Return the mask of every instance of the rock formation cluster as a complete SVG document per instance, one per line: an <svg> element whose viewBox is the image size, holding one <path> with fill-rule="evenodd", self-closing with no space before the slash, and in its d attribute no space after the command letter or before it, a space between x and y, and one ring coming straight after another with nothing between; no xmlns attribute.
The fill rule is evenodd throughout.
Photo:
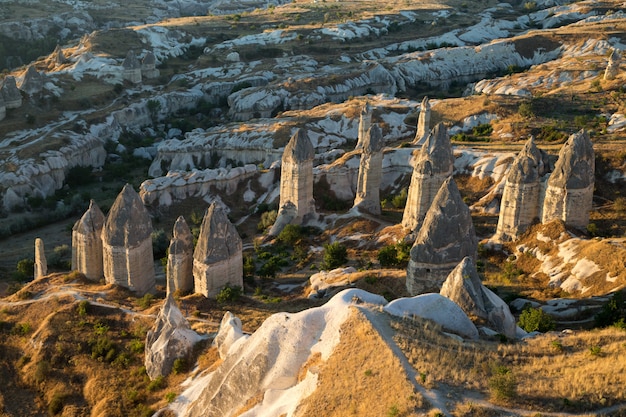
<svg viewBox="0 0 626 417"><path fill-rule="evenodd" d="M426 95L422 101L420 107L420 112L418 118L416 133L413 143L420 145L422 145L428 136L430 132L430 120L431 112L429 99Z"/></svg>
<svg viewBox="0 0 626 417"><path fill-rule="evenodd" d="M167 294L177 292L186 293L193 291L193 237L189 227L181 215L176 221L173 228L173 236L170 242L168 253L166 275L167 273Z"/></svg>
<svg viewBox="0 0 626 417"><path fill-rule="evenodd" d="M381 214L380 193L380 188L382 172L383 148L384 142L380 128L376 125L372 125L367 132L362 144L356 195L353 206L375 215Z"/></svg>
<svg viewBox="0 0 626 417"><path fill-rule="evenodd" d="M103 213L95 202L91 199L89 208L79 220L74 225L72 231L72 269L77 270L85 275L85 277L91 281L100 281L104 276L103 259L102 231L104 224L105 218Z"/></svg>
<svg viewBox="0 0 626 417"><path fill-rule="evenodd" d="M243 272L242 241L235 227L228 218L223 208L216 203L212 203L206 212L200 229L200 233L193 256L193 272L195 292L202 294L207 297L214 296L226 285L243 287Z"/></svg>
<svg viewBox="0 0 626 417"><path fill-rule="evenodd" d="M430 133L416 156L405 208L401 225L412 233L416 233L440 188L444 181L452 175L454 168L454 157L448 133L444 125L440 122Z"/></svg>
<svg viewBox="0 0 626 417"><path fill-rule="evenodd" d="M34 278L35 280L44 276L48 274L47 260L45 254L44 241L40 238L36 238L35 241L34 269Z"/></svg>
<svg viewBox="0 0 626 417"><path fill-rule="evenodd" d="M595 179L595 157L592 143L587 132L582 130L570 136L561 149L555 167L548 180L543 204L542 223L547 223L556 219L562 220L568 226L580 229L585 229L589 222L589 213L592 207L592 203Z"/></svg>
<svg viewBox="0 0 626 417"><path fill-rule="evenodd" d="M477 249L478 243L469 209L463 201L453 178L449 177L441 186L425 216L423 224L419 230L414 244L411 249L407 273L406 283L408 292L413 295L428 292L439 292L442 284L447 277L463 258L477 259Z"/></svg>
<svg viewBox="0 0 626 417"><path fill-rule="evenodd" d="M155 281L155 273L153 261L153 252L151 235L152 231L151 219L139 196L128 183L117 197L110 210L102 230L103 258L103 266L106 283L119 285L132 291L141 296L154 289Z"/></svg>

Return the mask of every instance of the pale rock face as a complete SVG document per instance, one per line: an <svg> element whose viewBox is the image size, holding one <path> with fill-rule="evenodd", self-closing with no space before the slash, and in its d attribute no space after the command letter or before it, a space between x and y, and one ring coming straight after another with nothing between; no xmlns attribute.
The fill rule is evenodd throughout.
<svg viewBox="0 0 626 417"><path fill-rule="evenodd" d="M193 237L190 229L184 218L181 215L175 222L173 230L173 236L170 242L168 253L167 266L167 294L177 291L185 293L193 291Z"/></svg>
<svg viewBox="0 0 626 417"><path fill-rule="evenodd" d="M613 49L608 62L607 66L605 70L604 77L605 80L612 80L616 78L619 73L619 69L621 62L621 51L617 49Z"/></svg>
<svg viewBox="0 0 626 417"><path fill-rule="evenodd" d="M430 132L430 119L431 113L429 100L426 95L421 102L420 111L418 118L417 128L415 137L413 143L420 145L422 145L427 138Z"/></svg>
<svg viewBox="0 0 626 417"><path fill-rule="evenodd" d="M156 78L160 76L160 71L156 67L156 60L155 56L152 52L148 52L144 57L141 62L141 74L143 78L150 79Z"/></svg>
<svg viewBox="0 0 626 417"><path fill-rule="evenodd" d="M297 215L297 207L291 202L289 201L279 209L276 220L270 229L268 233L269 236L278 236L283 229L289 224L291 224L296 219Z"/></svg>
<svg viewBox="0 0 626 417"><path fill-rule="evenodd" d="M315 151L306 131L300 129L294 134L285 148L282 159L280 187L280 207L285 206L289 202L295 205L297 213L293 223L299 224L303 222L306 216L315 213L315 203L313 197L313 168L312 168Z"/></svg>
<svg viewBox="0 0 626 417"><path fill-rule="evenodd" d="M110 210L102 231L104 276L107 283L119 285L133 291L141 296L154 289L155 279L151 233L152 229L150 216L138 195L131 186L127 184L117 197Z"/></svg>
<svg viewBox="0 0 626 417"><path fill-rule="evenodd" d="M53 52L52 56L53 56L55 64L57 65L61 65L67 62L67 60L60 45L57 45L57 46Z"/></svg>
<svg viewBox="0 0 626 417"><path fill-rule="evenodd" d="M141 83L142 77L142 70L141 65L134 51L130 50L122 64L123 69L122 78L136 84Z"/></svg>
<svg viewBox="0 0 626 417"><path fill-rule="evenodd" d="M24 91L27 95L32 95L40 93L43 89L44 82L44 78L42 74L37 71L33 66L29 66L21 85L20 86L20 90Z"/></svg>
<svg viewBox="0 0 626 417"><path fill-rule="evenodd" d="M440 122L431 132L422 146L420 151L416 158L402 221L402 226L412 232L417 233L435 196L446 179L452 175L454 168L454 157L448 133L444 125Z"/></svg>
<svg viewBox="0 0 626 417"><path fill-rule="evenodd" d="M7 109L19 108L22 104L22 97L17 86L15 78L12 76L7 76L4 81L0 87L0 92L5 103Z"/></svg>
<svg viewBox="0 0 626 417"><path fill-rule="evenodd" d="M562 220L568 226L583 229L589 224L589 213L592 207L592 203L595 177L595 158L592 143L586 131L582 130L570 136L561 149L554 170L548 180L543 204L542 223L547 223L556 219Z"/></svg>
<svg viewBox="0 0 626 417"><path fill-rule="evenodd" d="M532 136L513 162L507 175L502 195L498 223L494 240L503 242L517 239L532 224L534 220L539 218L540 208L540 197L542 189L541 178L545 173L542 155L539 149L535 145Z"/></svg>
<svg viewBox="0 0 626 417"><path fill-rule="evenodd" d="M104 215L96 203L91 199L89 208L84 214L74 225L72 231L72 269L81 272L88 279L96 282L103 278L104 274L103 265L103 256L102 231L105 219Z"/></svg>
<svg viewBox="0 0 626 417"><path fill-rule="evenodd" d="M369 103L370 102L366 102L361 111L359 118L358 134L357 143L355 149L360 149L363 145L363 141L368 131L371 126L372 116L372 109Z"/></svg>
<svg viewBox="0 0 626 417"><path fill-rule="evenodd" d="M48 274L47 262L45 254L44 243L41 238L35 238L35 248L34 271L34 278L35 280L44 276Z"/></svg>
<svg viewBox="0 0 626 417"><path fill-rule="evenodd" d="M217 347L220 358L225 359L228 355L231 348L235 343L244 336L241 320L230 312L226 312L223 317L217 334L213 341L213 346Z"/></svg>
<svg viewBox="0 0 626 417"><path fill-rule="evenodd" d="M413 295L428 292L439 291L444 280L466 255L476 260L478 243L475 233L469 209L463 201L453 178L449 177L442 185L426 215L425 219L410 253L410 260L408 265L406 283L408 292Z"/></svg>
<svg viewBox="0 0 626 417"><path fill-rule="evenodd" d="M380 196L379 197L382 174L382 170L383 148L384 142L381 131L378 125L373 125L368 131L362 143L362 149L359 170L356 195L353 206L366 211L372 214L377 215L381 213Z"/></svg>
<svg viewBox="0 0 626 417"><path fill-rule="evenodd" d="M214 202L207 210L202 223L198 240L193 257L194 291L207 297L215 296L226 285L243 287L242 241L235 227L227 217L223 209Z"/></svg>
<svg viewBox="0 0 626 417"><path fill-rule="evenodd" d="M166 376L171 372L175 359L183 359L189 362L195 343L200 340L200 336L190 328L188 321L186 320L177 306L176 302L172 296L168 295L158 315L153 328L149 330L146 336L145 351L145 366L148 376L152 379L162 376Z"/></svg>
<svg viewBox="0 0 626 417"><path fill-rule="evenodd" d="M470 318L474 317L487 321L489 327L510 338L516 338L516 321L509 308L504 301L483 285L478 274L473 260L466 256L448 276L441 289L440 294L450 299L460 306L462 309Z"/></svg>

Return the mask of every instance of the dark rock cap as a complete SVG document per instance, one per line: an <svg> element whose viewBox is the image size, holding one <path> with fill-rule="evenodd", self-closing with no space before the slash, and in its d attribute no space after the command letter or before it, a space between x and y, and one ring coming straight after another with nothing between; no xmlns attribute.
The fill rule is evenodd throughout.
<svg viewBox="0 0 626 417"><path fill-rule="evenodd" d="M507 177L507 181L510 183L525 184L537 182L544 172L544 165L541 152L536 146L534 142L534 138L531 136L513 162Z"/></svg>
<svg viewBox="0 0 626 417"><path fill-rule="evenodd" d="M231 223L222 207L215 203L212 203L207 210L202 223L198 240L194 253L194 260L207 264L211 264L228 259L241 250L241 240L234 225Z"/></svg>
<svg viewBox="0 0 626 417"><path fill-rule="evenodd" d="M84 235L88 235L100 230L102 230L105 220L104 215L99 207L92 198L88 209L83 215L75 224L72 229L73 231Z"/></svg>
<svg viewBox="0 0 626 417"><path fill-rule="evenodd" d="M150 216L141 199L131 185L126 184L122 190L118 195L109 212L103 231L103 241L113 246L136 247L147 239L151 239L152 228Z"/></svg>
<svg viewBox="0 0 626 417"><path fill-rule="evenodd" d="M561 149L553 172L548 181L548 186L571 189L579 189L586 188L594 183L595 167L595 159L593 145L585 129L571 135L568 140Z"/></svg>
<svg viewBox="0 0 626 417"><path fill-rule="evenodd" d="M122 66L126 69L136 69L141 67L141 66L137 57L134 51L133 50L129 50L125 59L123 62Z"/></svg>
<svg viewBox="0 0 626 417"><path fill-rule="evenodd" d="M423 144L419 155L416 161L415 169L419 172L424 174L431 175L450 172L454 164L454 156L449 136L446 128L443 123L439 123L433 129Z"/></svg>
<svg viewBox="0 0 626 417"><path fill-rule="evenodd" d="M151 52L147 52L143 59L142 60L142 64L145 65L154 65L156 64L156 60L155 55Z"/></svg>
<svg viewBox="0 0 626 417"><path fill-rule="evenodd" d="M293 135L284 150L283 157L284 159L296 161L303 161L312 160L315 156L315 150L305 130L303 129L298 129Z"/></svg>

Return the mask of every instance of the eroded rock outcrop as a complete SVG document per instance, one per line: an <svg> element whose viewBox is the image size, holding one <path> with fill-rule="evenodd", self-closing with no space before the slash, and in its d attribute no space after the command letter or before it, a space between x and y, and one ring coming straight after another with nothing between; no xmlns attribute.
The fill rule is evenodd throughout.
<svg viewBox="0 0 626 417"><path fill-rule="evenodd" d="M419 231L415 242L410 252L410 260L408 265L406 283L408 292L413 295L428 292L439 292L442 284L449 274L465 256L476 260L478 243L475 233L469 209L463 201L453 178L449 177L442 185L425 217L423 224Z"/></svg>
<svg viewBox="0 0 626 417"><path fill-rule="evenodd" d="M173 230L173 236L170 242L167 261L167 294L176 292L187 293L193 291L193 237L190 229L187 223L183 217L179 216L174 225Z"/></svg>
<svg viewBox="0 0 626 417"><path fill-rule="evenodd" d="M422 145L428 136L430 132L430 118L431 114L429 98L426 95L421 102L420 111L418 118L417 128L415 137L413 143L417 144Z"/></svg>
<svg viewBox="0 0 626 417"><path fill-rule="evenodd" d="M444 125L440 123L434 128L425 141L416 157L402 222L403 227L413 233L417 233L432 202L445 180L452 175L454 168L454 157L448 133Z"/></svg>
<svg viewBox="0 0 626 417"><path fill-rule="evenodd" d="M125 59L122 64L123 70L122 74L122 78L136 84L141 83L142 79L142 66L133 50L129 50Z"/></svg>
<svg viewBox="0 0 626 417"><path fill-rule="evenodd" d="M307 220L308 217L315 214L315 202L313 198L313 160L315 155L315 151L311 142L305 130L299 129L293 135L284 150L282 158L280 188L280 198L279 209L287 214L292 215L291 210L286 211L281 209L289 203L294 204L296 212L294 217L288 222L278 216L276 222L278 224L290 224L288 223L300 224ZM273 227L272 231L277 234L282 230Z"/></svg>
<svg viewBox="0 0 626 417"><path fill-rule="evenodd" d="M127 184L118 195L110 210L102 231L104 276L107 283L119 285L128 289L141 296L154 289L155 282L155 274L153 260L153 252L151 235L152 231L151 219L139 196L134 190L131 185Z"/></svg>
<svg viewBox="0 0 626 417"><path fill-rule="evenodd" d="M150 79L156 78L160 76L160 71L156 67L156 59L155 55L151 52L147 52L143 58L141 62L141 74L143 78Z"/></svg>
<svg viewBox="0 0 626 417"><path fill-rule="evenodd" d="M40 238L36 238L35 241L34 269L34 278L35 280L44 276L48 274L47 260L45 254L44 241Z"/></svg>
<svg viewBox="0 0 626 417"><path fill-rule="evenodd" d="M23 80L19 88L22 91L28 95L34 95L39 93L43 90L44 82L44 76L35 69L31 64L24 75Z"/></svg>
<svg viewBox="0 0 626 417"><path fill-rule="evenodd" d="M380 196L379 197L382 173L383 146L384 142L380 128L376 125L372 125L366 134L362 144L362 150L358 176L356 196L353 205L372 214L377 215L381 213Z"/></svg>
<svg viewBox="0 0 626 417"><path fill-rule="evenodd" d="M619 69L621 62L622 56L621 51L617 49L613 49L609 58L607 66L605 70L604 77L605 80L612 80L616 78L619 74Z"/></svg>
<svg viewBox="0 0 626 417"><path fill-rule="evenodd" d="M0 92L5 103L6 108L9 109L19 108L22 104L22 97L16 83L15 77L11 76L6 76L3 81L0 87Z"/></svg>
<svg viewBox="0 0 626 417"><path fill-rule="evenodd" d="M194 291L207 297L214 296L226 285L243 287L242 241L235 227L228 218L224 210L220 205L214 203L207 209L202 223L198 240L193 257Z"/></svg>
<svg viewBox="0 0 626 417"><path fill-rule="evenodd" d="M542 223L547 223L555 219L563 220L567 226L585 229L589 222L589 213L592 207L592 203L595 177L595 159L593 145L586 131L582 130L570 136L561 149L555 167L548 180L543 204Z"/></svg>
<svg viewBox="0 0 626 417"><path fill-rule="evenodd" d="M510 338L515 338L517 328L515 319L506 303L490 290L483 285L475 267L475 261L469 257L465 257L448 276L441 289L440 294L450 299L460 306L465 313L474 320L478 319L485 323L488 327Z"/></svg>
<svg viewBox="0 0 626 417"><path fill-rule="evenodd" d="M89 208L79 220L74 225L72 231L72 270L76 270L84 274L86 278L92 281L98 281L104 277L103 258L102 231L105 219L104 215L94 200L91 200Z"/></svg>
<svg viewBox="0 0 626 417"><path fill-rule="evenodd" d="M147 332L145 346L145 364L146 372L151 379L170 374L175 360L180 359L189 364L195 343L200 340L200 336L192 330L188 322L182 314L177 305L172 295L168 294L162 307L158 315L153 328Z"/></svg>
<svg viewBox="0 0 626 417"><path fill-rule="evenodd" d="M237 340L241 339L244 335L242 328L242 324L241 320L230 312L226 312L221 320L218 332L213 341L213 346L217 347L220 358L224 359L227 357L230 350Z"/></svg>
<svg viewBox="0 0 626 417"><path fill-rule="evenodd" d="M502 195L498 222L494 241L508 241L517 239L534 221L539 219L541 205L540 198L542 188L541 179L545 172L545 168L541 152L535 145L533 136L531 136L513 162L507 175Z"/></svg>
<svg viewBox="0 0 626 417"><path fill-rule="evenodd" d="M358 149L362 148L365 137L367 133L371 126L372 118L372 109L369 103L367 101L361 110L359 117L358 134L356 147L354 148Z"/></svg>

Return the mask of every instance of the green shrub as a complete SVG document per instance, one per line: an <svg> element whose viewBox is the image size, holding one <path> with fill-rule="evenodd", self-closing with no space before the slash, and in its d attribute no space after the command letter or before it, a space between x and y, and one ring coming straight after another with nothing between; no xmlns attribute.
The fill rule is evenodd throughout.
<svg viewBox="0 0 626 417"><path fill-rule="evenodd" d="M175 399L177 395L175 392L167 392L165 396L165 401L166 399L167 403L172 403Z"/></svg>
<svg viewBox="0 0 626 417"><path fill-rule="evenodd" d="M25 322L21 323L16 323L11 331L11 334L16 335L24 336L31 332L32 331L32 327L29 322Z"/></svg>
<svg viewBox="0 0 626 417"><path fill-rule="evenodd" d="M324 245L324 267L327 269L333 269L338 267L346 263L347 259L347 248L338 242L332 242L334 243Z"/></svg>
<svg viewBox="0 0 626 417"><path fill-rule="evenodd" d="M620 291L614 293L610 299L602 305L602 310L594 317L596 326L601 327L605 327L613 325L617 323L623 323L626 318L626 301L624 298L624 293Z"/></svg>
<svg viewBox="0 0 626 417"><path fill-rule="evenodd" d="M49 362L45 360L42 360L37 363L35 370L34 378L36 383L39 384L43 382L47 379L49 374L50 374L51 366Z"/></svg>
<svg viewBox="0 0 626 417"><path fill-rule="evenodd" d="M17 273L21 275L25 280L34 276L34 259L26 258L18 261L16 268Z"/></svg>
<svg viewBox="0 0 626 417"><path fill-rule="evenodd" d="M187 372L188 368L188 366L187 362L185 358L178 358L174 360L172 368L172 372L175 374L178 374Z"/></svg>
<svg viewBox="0 0 626 417"><path fill-rule="evenodd" d="M152 242L153 248L153 255L154 259L160 259L166 256L166 253L169 246L169 240L164 230L160 228L159 230L153 231L151 235Z"/></svg>
<svg viewBox="0 0 626 417"><path fill-rule="evenodd" d="M533 109L532 102L529 101L525 101L518 106L518 114L524 118L530 119L535 117L535 115Z"/></svg>
<svg viewBox="0 0 626 417"><path fill-rule="evenodd" d="M269 211L263 212L261 216L261 219L257 226L258 231L263 231L270 227L275 223L277 216L278 212L275 210L271 210Z"/></svg>
<svg viewBox="0 0 626 417"><path fill-rule="evenodd" d="M146 293L143 297L137 299L137 303L139 307L145 310L146 309L150 307L153 299L154 299L154 295L150 293Z"/></svg>
<svg viewBox="0 0 626 417"><path fill-rule="evenodd" d="M406 242L399 242L393 245L388 245L379 250L377 257L382 267L397 267L404 268L408 262L410 255L410 251L411 245Z"/></svg>
<svg viewBox="0 0 626 417"><path fill-rule="evenodd" d="M150 392L156 391L162 389L166 384L165 385L165 380L163 376L159 376L153 380L148 384L147 389Z"/></svg>
<svg viewBox="0 0 626 417"><path fill-rule="evenodd" d="M235 301L241 296L242 292L242 288L239 286L233 286L226 284L219 292L216 297L217 302L221 304L223 303Z"/></svg>
<svg viewBox="0 0 626 417"><path fill-rule="evenodd" d="M487 136L491 134L493 130L493 128L489 123L486 123L473 127L472 131L473 135L478 136Z"/></svg>
<svg viewBox="0 0 626 417"><path fill-rule="evenodd" d="M145 349L145 344L143 340L139 339L132 339L128 344L128 348L131 352L139 354L143 353Z"/></svg>
<svg viewBox="0 0 626 417"><path fill-rule="evenodd" d="M517 382L515 377L509 369L503 366L496 366L492 371L492 375L488 382L490 392L494 399L498 401L507 401L513 399L517 394Z"/></svg>
<svg viewBox="0 0 626 417"><path fill-rule="evenodd" d="M80 317L85 317L88 313L90 305L89 301L87 300L83 300L79 302L77 312Z"/></svg>
<svg viewBox="0 0 626 417"><path fill-rule="evenodd" d="M301 239L302 235L302 227L298 225L292 224L287 224L284 228L279 234L277 238L281 242L288 245L294 245L297 241Z"/></svg>
<svg viewBox="0 0 626 417"><path fill-rule="evenodd" d="M400 192L400 193L394 196L391 200L392 205L396 208L403 208L405 207L408 195L408 192L406 188L403 188Z"/></svg>
<svg viewBox="0 0 626 417"><path fill-rule="evenodd" d="M538 308L527 307L522 312L519 318L518 325L524 330L528 332L538 331L543 332L552 331L555 327L555 323L553 318L542 310L543 309Z"/></svg>

